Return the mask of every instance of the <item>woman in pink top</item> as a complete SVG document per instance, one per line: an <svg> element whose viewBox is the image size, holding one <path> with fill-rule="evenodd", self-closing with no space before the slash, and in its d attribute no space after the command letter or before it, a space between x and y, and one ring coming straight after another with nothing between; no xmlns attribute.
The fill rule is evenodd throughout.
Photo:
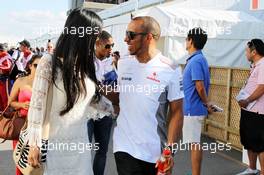
<svg viewBox="0 0 264 175"><path fill-rule="evenodd" d="M243 98L238 102L241 108L240 131L240 136L241 142L244 147L248 152L249 164L249 168L243 172L238 175L249 174L257 174L256 163L257 157L258 155L261 167L261 171L260 175L264 175L264 44L262 40L258 39L253 39L247 43L246 54L247 59L252 63L252 68L249 77L245 86L242 90Z"/></svg>
<svg viewBox="0 0 264 175"><path fill-rule="evenodd" d="M41 55L34 55L31 60L27 63L26 72L25 76L18 78L13 85L9 100L9 104L14 108L19 111L20 116L26 118L27 116L29 106L32 90L32 86L35 75L35 71L37 67L39 60L40 62ZM16 175L22 175L22 174L17 167L16 170ZM14 149L17 143L17 140L14 140L13 143L13 147Z"/></svg>

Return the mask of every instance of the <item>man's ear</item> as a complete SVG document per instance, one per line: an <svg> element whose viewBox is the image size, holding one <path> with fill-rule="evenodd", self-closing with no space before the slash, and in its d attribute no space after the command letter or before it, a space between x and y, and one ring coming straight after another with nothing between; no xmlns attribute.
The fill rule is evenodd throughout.
<svg viewBox="0 0 264 175"><path fill-rule="evenodd" d="M193 41L192 38L190 38L188 39L191 45L193 45Z"/></svg>
<svg viewBox="0 0 264 175"><path fill-rule="evenodd" d="M98 46L99 48L100 42L100 41L101 40L97 39L95 44L97 48Z"/></svg>
<svg viewBox="0 0 264 175"><path fill-rule="evenodd" d="M148 33L147 36L147 40L152 41L150 40L154 39L153 35L150 33Z"/></svg>
<svg viewBox="0 0 264 175"><path fill-rule="evenodd" d="M252 52L252 54L254 57L257 53L257 52L255 48Z"/></svg>

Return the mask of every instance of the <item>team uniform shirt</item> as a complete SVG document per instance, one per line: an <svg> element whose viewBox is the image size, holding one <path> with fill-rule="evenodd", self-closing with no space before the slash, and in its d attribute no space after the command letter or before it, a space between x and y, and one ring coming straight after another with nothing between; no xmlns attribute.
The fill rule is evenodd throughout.
<svg viewBox="0 0 264 175"><path fill-rule="evenodd" d="M183 98L182 79L181 71L180 67L175 65L171 60L165 57L160 53L146 63L139 63L135 57L124 58L119 60L118 65L118 85L120 112L117 121L117 125L114 130L113 138L114 152L125 152L136 158L147 162L154 163L157 161L167 141L167 129L166 125L167 117L168 103Z"/></svg>
<svg viewBox="0 0 264 175"><path fill-rule="evenodd" d="M8 75L11 70L12 66L12 61L11 63L12 58L11 57L8 53L4 52L1 52L0 55L0 76Z"/></svg>
<svg viewBox="0 0 264 175"><path fill-rule="evenodd" d="M210 81L210 76L208 64L206 59L203 55L201 51L199 50L194 53L187 59L187 63L183 72L183 83L184 93L185 97L183 101L184 111L184 116L206 116L208 113L207 109L203 103L196 89L195 82L195 81L200 80L202 80L207 94L208 96Z"/></svg>
<svg viewBox="0 0 264 175"><path fill-rule="evenodd" d="M256 89L258 85L264 85L264 58L261 58L253 67L251 70L250 77L249 77L246 85L244 89L246 92L247 93L251 95ZM249 111L254 112L261 114L264 114L264 95L261 96L261 97L256 100L256 102Z"/></svg>
<svg viewBox="0 0 264 175"><path fill-rule="evenodd" d="M29 51L25 52L21 52L19 53L19 51L15 51L12 56L12 57L15 61L15 63L17 66L18 70L23 71L25 71L25 69L29 60L32 58L33 54L33 53ZM18 54L21 54L19 56L18 58Z"/></svg>
<svg viewBox="0 0 264 175"><path fill-rule="evenodd" d="M104 75L109 72L113 70L112 63L112 58L110 57L108 58L104 58L106 59L101 60L97 58L96 57L94 62L95 64L96 76L98 81L102 82L104 79Z"/></svg>
<svg viewBox="0 0 264 175"><path fill-rule="evenodd" d="M96 75L97 80L102 83L105 79L105 77L104 75L113 70L112 63L112 58L110 57L108 58L104 58L106 59L101 60L97 58L95 58L94 63L95 67ZM98 104L100 106L100 108L106 108L102 106L108 106L110 107L108 108L112 108L112 104L111 101L106 98L102 97L101 100L102 101ZM107 115L98 115L98 118L101 119L105 117ZM99 104L103 104L101 106ZM109 110L111 111L113 109Z"/></svg>

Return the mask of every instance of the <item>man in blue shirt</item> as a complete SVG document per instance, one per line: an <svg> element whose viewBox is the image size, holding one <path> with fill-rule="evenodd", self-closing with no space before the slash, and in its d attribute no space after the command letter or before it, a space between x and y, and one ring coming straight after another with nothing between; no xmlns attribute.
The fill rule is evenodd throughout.
<svg viewBox="0 0 264 175"><path fill-rule="evenodd" d="M183 77L184 99L184 113L183 136L183 143L188 143L191 147L192 175L200 175L201 169L202 155L202 151L200 148L200 142L202 122L204 118L208 115L208 111L211 111L211 105L209 105L208 96L210 80L209 67L206 59L201 51L206 43L207 39L207 33L200 28L194 28L189 31L186 40L186 49L190 56L187 60L187 63L183 73Z"/></svg>

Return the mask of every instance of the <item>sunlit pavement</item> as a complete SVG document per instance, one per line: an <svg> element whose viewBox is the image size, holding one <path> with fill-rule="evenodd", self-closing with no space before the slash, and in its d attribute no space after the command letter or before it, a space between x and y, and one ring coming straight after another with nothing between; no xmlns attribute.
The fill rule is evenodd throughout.
<svg viewBox="0 0 264 175"><path fill-rule="evenodd" d="M239 172L245 169L245 165L242 164L240 160L241 160L242 153L237 151L231 150L233 151L224 152L210 153L209 151L205 151L203 157L202 175L234 175ZM15 167L12 158L12 141L8 141L3 144L0 144L0 175L15 175ZM191 168L190 156L189 152L185 151L180 151L174 156L175 163L173 175L186 175L190 172ZM115 162L114 160L114 156L112 152L112 138L111 140L108 153L105 175L117 175ZM208 137L203 137L203 142L209 143L213 141L207 138Z"/></svg>

